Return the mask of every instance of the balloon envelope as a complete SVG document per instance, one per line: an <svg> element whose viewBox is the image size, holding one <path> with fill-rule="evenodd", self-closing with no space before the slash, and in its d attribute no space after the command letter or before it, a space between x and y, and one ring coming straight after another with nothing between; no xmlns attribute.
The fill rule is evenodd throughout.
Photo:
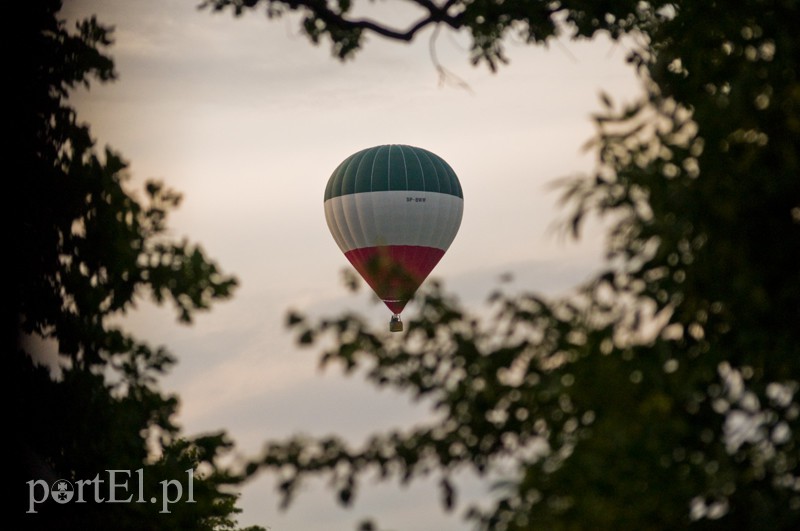
<svg viewBox="0 0 800 531"><path fill-rule="evenodd" d="M354 267L393 313L399 314L419 286L441 259L455 237L461 222L463 211L463 194L460 183L454 171L443 159L425 149L404 145L383 145L359 151L343 161L332 174L327 184L324 201L326 221L336 243Z"/></svg>

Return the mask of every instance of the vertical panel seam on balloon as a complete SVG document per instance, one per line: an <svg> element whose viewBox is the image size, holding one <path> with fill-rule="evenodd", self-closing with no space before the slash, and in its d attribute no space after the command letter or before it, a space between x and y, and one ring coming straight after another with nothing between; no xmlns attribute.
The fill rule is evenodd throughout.
<svg viewBox="0 0 800 531"><path fill-rule="evenodd" d="M419 234L425 232L428 226L427 219L430 212L430 208L422 208L422 214L418 223L418 234L414 236L419 241ZM417 149L411 149L412 154L413 153L419 167L419 171L422 179L423 196L427 196L424 171L417 152Z"/></svg>
<svg viewBox="0 0 800 531"><path fill-rule="evenodd" d="M428 157L430 163L432 168L433 168L437 183L437 191L441 194L441 182L439 176L438 170L435 163L433 159L436 156L431 153L424 151L425 156ZM438 227L440 224L441 212L441 208L437 208L435 211L435 222L430 226L434 227ZM440 235L437 231L435 240L437 243L440 238Z"/></svg>
<svg viewBox="0 0 800 531"><path fill-rule="evenodd" d="M347 226L347 209L345 191L344 187L346 178L347 171L354 158L359 154L355 154L348 159L342 170L341 175L340 197L337 203L340 208L335 212L340 212L340 215L335 217L337 220L337 226L339 223L339 219L343 219L344 223L343 226ZM353 248L357 245L352 234L348 231L341 230L344 237L348 250Z"/></svg>
<svg viewBox="0 0 800 531"><path fill-rule="evenodd" d="M359 245L363 246L365 245L369 245L369 240L364 218L360 204L363 195L359 195L359 191L356 188L356 194L353 199L354 201L355 210L361 232ZM360 158L358 166L355 171L356 177L356 182L359 174L361 166L366 156L366 150L365 155Z"/></svg>
<svg viewBox="0 0 800 531"><path fill-rule="evenodd" d="M422 164L418 154L416 150L411 150L414 155L416 159L420 169L420 174L422 178L422 183L423 191L427 192L426 182L425 177L424 169L422 166Z"/></svg>
<svg viewBox="0 0 800 531"><path fill-rule="evenodd" d="M405 154L404 150L402 146L398 146L398 147L400 151L403 162L405 175L406 185L406 190L410 190L410 187L408 179L408 169L406 161Z"/></svg>
<svg viewBox="0 0 800 531"><path fill-rule="evenodd" d="M370 174L370 192L374 192L374 185L375 165L376 161L380 152L380 147L376 147L378 148L372 148L376 150L375 156L373 157L372 166Z"/></svg>
<svg viewBox="0 0 800 531"><path fill-rule="evenodd" d="M345 185L352 177L352 185L348 191L353 193L348 193L343 202L346 222L351 227L350 236L353 240L353 246L358 247L363 239L363 234L359 234L362 228L359 222L359 214L358 210L355 206L356 200L356 186L357 170L363 157L364 150L352 158L345 171ZM355 215L355 220L351 219Z"/></svg>
<svg viewBox="0 0 800 531"><path fill-rule="evenodd" d="M387 190L391 192L391 155L392 145L388 145L387 167Z"/></svg>

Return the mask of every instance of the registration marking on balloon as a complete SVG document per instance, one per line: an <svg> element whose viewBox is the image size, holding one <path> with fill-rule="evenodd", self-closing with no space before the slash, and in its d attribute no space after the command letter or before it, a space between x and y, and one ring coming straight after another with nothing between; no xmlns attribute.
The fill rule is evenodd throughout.
<svg viewBox="0 0 800 531"><path fill-rule="evenodd" d="M337 244L353 266L393 313L390 330L402 331L400 314L417 289L441 259L455 237L463 216L463 192L456 174L444 160L427 150L405 145L383 145L359 151L343 161L332 174L326 187L324 205L327 224Z"/></svg>

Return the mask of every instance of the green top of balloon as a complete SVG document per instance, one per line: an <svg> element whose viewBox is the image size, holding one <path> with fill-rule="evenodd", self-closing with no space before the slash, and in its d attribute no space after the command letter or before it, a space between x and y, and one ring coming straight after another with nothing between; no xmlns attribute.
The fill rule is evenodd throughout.
<svg viewBox="0 0 800 531"><path fill-rule="evenodd" d="M347 158L338 166L329 179L325 193L325 200L344 195L366 192L385 191L424 191L448 194L463 198L462 188L454 171L441 157L424 149L406 145L382 145L361 150Z"/></svg>

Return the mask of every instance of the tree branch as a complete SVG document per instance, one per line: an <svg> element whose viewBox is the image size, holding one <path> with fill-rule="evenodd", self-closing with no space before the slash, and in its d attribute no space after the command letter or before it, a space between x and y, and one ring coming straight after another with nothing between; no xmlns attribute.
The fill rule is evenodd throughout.
<svg viewBox="0 0 800 531"><path fill-rule="evenodd" d="M344 14L332 11L324 0L303 0L289 3L308 8L320 19L329 25L348 30L368 30L388 38L409 42L423 28L433 23L444 23L454 29L462 28L463 22L461 14L449 15L448 10L459 0L449 0L440 7L430 0L410 0L414 3L426 9L429 15L421 19L405 30L398 30L387 27L369 19L347 19Z"/></svg>

